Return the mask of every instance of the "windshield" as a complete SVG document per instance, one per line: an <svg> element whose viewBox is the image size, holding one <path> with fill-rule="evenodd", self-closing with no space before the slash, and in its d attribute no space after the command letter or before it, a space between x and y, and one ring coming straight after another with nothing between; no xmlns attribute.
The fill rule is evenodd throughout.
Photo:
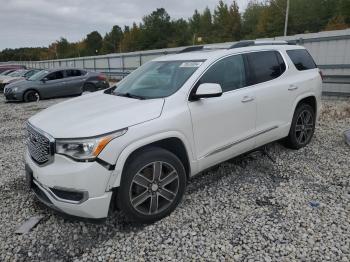
<svg viewBox="0 0 350 262"><path fill-rule="evenodd" d="M15 77L23 76L26 71L27 70L18 70L13 72L9 74L8 75L8 76Z"/></svg>
<svg viewBox="0 0 350 262"><path fill-rule="evenodd" d="M29 77L28 80L33 81L41 80L41 79L49 73L47 70L42 70Z"/></svg>
<svg viewBox="0 0 350 262"><path fill-rule="evenodd" d="M24 77L28 78L37 73L38 72L40 71L38 70L31 70L27 71L24 75Z"/></svg>
<svg viewBox="0 0 350 262"><path fill-rule="evenodd" d="M126 77L117 87L113 92L114 95L126 96L129 97L142 99L153 98L160 98L169 96L177 91L198 68L204 61L156 61L147 63Z"/></svg>

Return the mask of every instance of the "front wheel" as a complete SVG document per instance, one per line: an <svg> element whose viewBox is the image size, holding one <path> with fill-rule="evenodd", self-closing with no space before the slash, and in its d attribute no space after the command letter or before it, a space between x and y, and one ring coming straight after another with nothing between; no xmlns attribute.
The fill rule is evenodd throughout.
<svg viewBox="0 0 350 262"><path fill-rule="evenodd" d="M127 164L123 172L122 178L117 198L119 207L130 220L141 223L149 223L154 222L170 214L180 202L185 191L186 185L186 175L184 167L182 163L176 155L166 150L156 147L152 147L137 153Z"/></svg>
<svg viewBox="0 0 350 262"><path fill-rule="evenodd" d="M293 118L289 134L286 140L286 145L293 149L298 149L303 147L307 145L311 140L313 136L315 129L315 113L313 109L310 105L306 104L300 104L296 109Z"/></svg>
<svg viewBox="0 0 350 262"><path fill-rule="evenodd" d="M40 99L40 95L37 91L33 90L28 90L30 91L26 91L23 97L23 100L26 102L36 102L34 101L38 102Z"/></svg>

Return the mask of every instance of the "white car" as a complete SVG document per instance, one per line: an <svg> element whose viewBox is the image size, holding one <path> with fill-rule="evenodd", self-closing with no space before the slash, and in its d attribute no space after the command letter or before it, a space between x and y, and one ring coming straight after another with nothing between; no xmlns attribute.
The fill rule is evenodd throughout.
<svg viewBox="0 0 350 262"><path fill-rule="evenodd" d="M6 86L11 83L29 78L31 76L40 71L41 70L35 69L28 70L24 69L19 69L21 70L17 70L7 75L0 76L0 91L4 91L5 87Z"/></svg>
<svg viewBox="0 0 350 262"><path fill-rule="evenodd" d="M42 111L29 119L26 158L26 172L29 183L39 199L49 206L70 215L91 218L105 218L110 208L117 206L131 220L139 222L153 222L171 213L179 203L185 191L187 180L205 169L276 140L284 139L289 147L296 149L306 146L312 138L321 103L321 76L312 58L303 47L294 45L252 42L250 46L216 50L201 50L160 57L143 65L128 76L115 87L60 103Z"/></svg>

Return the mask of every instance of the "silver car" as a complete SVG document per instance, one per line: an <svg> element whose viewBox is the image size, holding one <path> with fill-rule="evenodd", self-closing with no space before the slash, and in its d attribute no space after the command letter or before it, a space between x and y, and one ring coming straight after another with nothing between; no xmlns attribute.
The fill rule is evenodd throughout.
<svg viewBox="0 0 350 262"><path fill-rule="evenodd" d="M21 80L7 85L5 88L4 93L7 101L23 101L28 102L57 97L79 95L86 91L91 92L110 87L104 74L73 68L42 70L25 80Z"/></svg>

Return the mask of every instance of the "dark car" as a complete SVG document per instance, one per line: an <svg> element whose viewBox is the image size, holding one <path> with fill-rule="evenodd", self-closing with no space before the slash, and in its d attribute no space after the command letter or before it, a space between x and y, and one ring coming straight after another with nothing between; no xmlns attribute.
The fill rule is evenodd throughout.
<svg viewBox="0 0 350 262"><path fill-rule="evenodd" d="M9 69L11 70L6 70L0 73L0 76L4 76L9 74L15 71L15 69Z"/></svg>
<svg viewBox="0 0 350 262"><path fill-rule="evenodd" d="M68 69L59 69L43 70L35 74L26 80L22 80L9 84L5 87L4 94L7 101L23 101L27 102L50 98L76 95L80 95L84 92L92 92L110 87L104 74L79 69L71 68Z"/></svg>
<svg viewBox="0 0 350 262"><path fill-rule="evenodd" d="M29 78L36 73L40 71L41 70L35 69L28 70L26 69L19 69L21 70L17 70L5 75L0 75L0 92L2 92L4 90L5 86L9 84L23 79L27 79Z"/></svg>
<svg viewBox="0 0 350 262"><path fill-rule="evenodd" d="M22 65L5 64L1 64L3 65L0 65L0 73L7 70L13 70L26 69L26 67Z"/></svg>

